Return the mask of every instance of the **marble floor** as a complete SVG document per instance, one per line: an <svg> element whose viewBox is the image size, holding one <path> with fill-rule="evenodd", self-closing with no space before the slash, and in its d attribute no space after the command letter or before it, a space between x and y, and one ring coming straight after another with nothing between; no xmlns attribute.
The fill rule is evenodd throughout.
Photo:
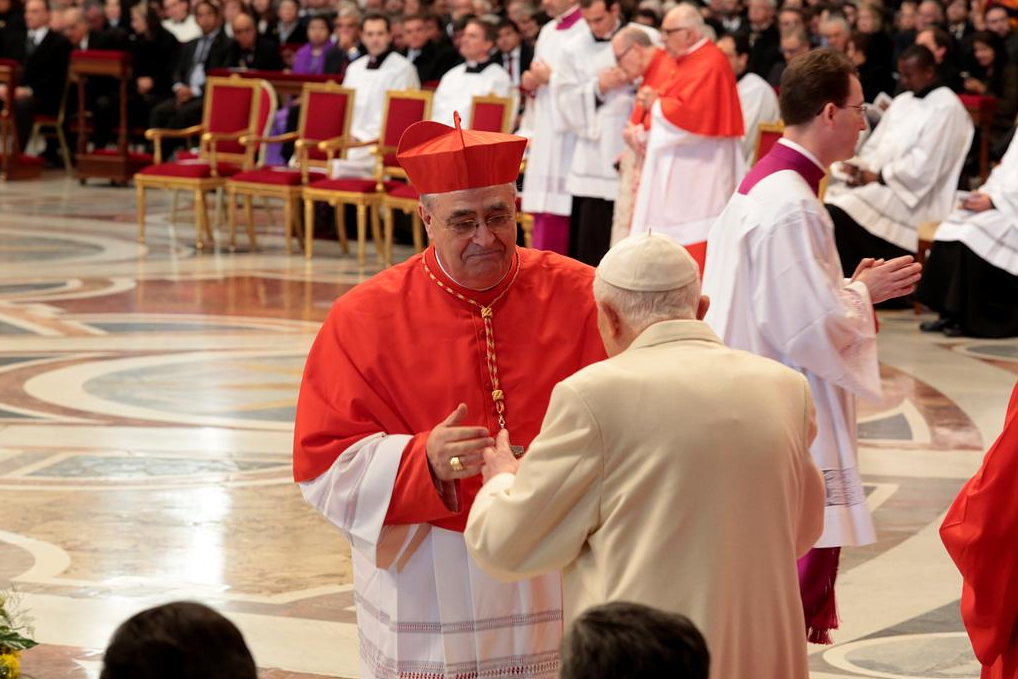
<svg viewBox="0 0 1018 679"><path fill-rule="evenodd" d="M259 218L260 251L194 253L188 208L171 225L168 196L150 193L147 244L136 243L133 190L77 183L56 172L40 182L0 184L0 587L13 582L30 610L41 646L24 654L25 673L39 679L96 677L108 636L125 617L152 605L182 598L201 600L220 609L242 628L265 677L358 676L348 545L302 501L289 473L291 425L304 356L333 299L378 270L369 254L367 270L326 241L318 241L314 262L284 254L281 236ZM963 678L979 676L957 613L960 581L938 540L937 527L951 500L1000 429L1007 397L1018 375L1018 341L953 340L920 334L911 312L882 313L880 344L885 393L883 403L863 406L860 415L861 465L880 540L870 547L846 550L839 589L842 623L834 646L811 648L812 677Z"/></svg>

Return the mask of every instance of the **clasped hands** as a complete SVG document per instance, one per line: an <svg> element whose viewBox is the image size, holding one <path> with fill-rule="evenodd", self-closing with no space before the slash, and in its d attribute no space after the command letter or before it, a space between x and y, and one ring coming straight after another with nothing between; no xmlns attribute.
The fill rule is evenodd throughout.
<svg viewBox="0 0 1018 679"><path fill-rule="evenodd" d="M879 181L880 177L879 173L872 172L850 163L842 163L841 167L848 177L848 186L856 187Z"/></svg>
<svg viewBox="0 0 1018 679"><path fill-rule="evenodd" d="M486 427L461 425L467 414L467 406L461 403L451 414L431 431L426 442L426 451L430 467L436 479L441 482L450 482L482 473L484 481L500 473L515 473L518 465L510 447L508 431L503 429L494 440Z"/></svg>
<svg viewBox="0 0 1018 679"><path fill-rule="evenodd" d="M851 280L863 282L868 288L872 303L876 304L891 299L904 296L912 293L921 276L922 265L915 262L912 256L906 255L886 261L882 259L865 258L859 264Z"/></svg>

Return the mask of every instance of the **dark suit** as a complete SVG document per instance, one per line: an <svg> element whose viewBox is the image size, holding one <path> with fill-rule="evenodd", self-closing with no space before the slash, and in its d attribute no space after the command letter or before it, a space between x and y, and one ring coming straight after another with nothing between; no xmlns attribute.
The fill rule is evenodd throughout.
<svg viewBox="0 0 1018 679"><path fill-rule="evenodd" d="M459 56L454 48L429 41L421 49L411 60L417 70L420 82L424 83L437 81L459 61ZM409 50L405 50L404 55L409 57Z"/></svg>
<svg viewBox="0 0 1018 679"><path fill-rule="evenodd" d="M772 24L767 28L761 31L751 30L749 34L750 48L747 70L764 78L768 77L775 64L783 60L780 48L780 33L776 25Z"/></svg>
<svg viewBox="0 0 1018 679"><path fill-rule="evenodd" d="M341 49L337 46L330 48L325 55L323 65L323 72L329 74L338 74L343 76L348 65L354 60L367 53L366 47L362 44L358 44L356 48L356 54L352 55Z"/></svg>
<svg viewBox="0 0 1018 679"><path fill-rule="evenodd" d="M232 60L243 69L252 70L280 71L285 67L280 56L278 44L273 40L259 36L251 50L242 50L238 43L234 42L234 52Z"/></svg>
<svg viewBox="0 0 1018 679"><path fill-rule="evenodd" d="M519 48L520 48L518 64L513 65L510 59L511 53L505 52L497 52L496 58L501 64L510 74L512 78L513 84L518 86L521 74L530 68L533 58L533 47L525 42L521 42Z"/></svg>
<svg viewBox="0 0 1018 679"><path fill-rule="evenodd" d="M201 94L178 106L174 97L160 103L153 107L150 117L150 127L180 129L201 123L203 108L204 89ZM236 67L234 43L221 29L207 49L204 60L204 69L206 74L214 69ZM200 38L188 42L181 47L177 63L173 72L174 90L182 86L190 87L190 79L195 66L196 53L201 43ZM169 149L173 144L168 142L164 144L164 150Z"/></svg>
<svg viewBox="0 0 1018 679"><path fill-rule="evenodd" d="M66 82L67 69L71 45L63 36L50 30L29 54L26 33L7 40L5 57L21 61L22 69L19 79L19 86L31 88L31 96L17 99L13 108L17 132L22 149L28 140L36 114L54 115L58 113Z"/></svg>

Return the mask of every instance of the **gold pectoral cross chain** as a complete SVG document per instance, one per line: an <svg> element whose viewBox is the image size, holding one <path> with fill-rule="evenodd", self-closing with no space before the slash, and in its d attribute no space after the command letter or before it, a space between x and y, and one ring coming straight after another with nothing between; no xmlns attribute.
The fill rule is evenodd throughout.
<svg viewBox="0 0 1018 679"><path fill-rule="evenodd" d="M434 275L422 257L424 269L433 282L440 288L457 298L474 306L479 309L485 332L486 354L486 362L491 383L491 397L494 403L500 429L506 429L505 408L505 395L500 386L493 324L494 306L502 299L512 286L519 272L518 266L509 283L503 291L487 305L483 305L476 301L454 290L443 283ZM513 455L518 458L524 454L524 447L519 445L510 445Z"/></svg>

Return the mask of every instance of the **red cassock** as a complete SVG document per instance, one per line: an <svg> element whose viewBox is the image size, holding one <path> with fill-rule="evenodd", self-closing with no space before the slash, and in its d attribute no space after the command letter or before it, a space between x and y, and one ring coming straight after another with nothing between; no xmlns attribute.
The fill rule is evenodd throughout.
<svg viewBox="0 0 1018 679"><path fill-rule="evenodd" d="M509 291L492 308L499 383L505 397L505 416L512 443L527 446L538 433L554 386L561 380L606 355L596 327L596 309L592 294L593 268L550 252L520 249L507 276L496 288L480 293L460 287L442 272L432 247L379 274L338 299L320 331L309 354L297 407L294 449L294 473L296 482L313 480L330 468L344 450L364 437L377 433L414 435L403 452L385 524L430 524L462 533L473 499L481 486L481 475L458 481L456 512L447 508L436 490L424 451L430 430L449 416L462 401L469 409L464 425L484 425L494 435L499 429L487 362L485 332L479 309L442 289L424 269L425 260L432 274L449 288L486 306L511 285Z"/></svg>
<svg viewBox="0 0 1018 679"><path fill-rule="evenodd" d="M1018 537L1018 389L1017 385L1009 403L1003 432L987 453L977 474L965 484L949 510L940 531L942 540L964 579L961 603L962 617L977 657L983 665L982 679L1018 679Z"/></svg>

